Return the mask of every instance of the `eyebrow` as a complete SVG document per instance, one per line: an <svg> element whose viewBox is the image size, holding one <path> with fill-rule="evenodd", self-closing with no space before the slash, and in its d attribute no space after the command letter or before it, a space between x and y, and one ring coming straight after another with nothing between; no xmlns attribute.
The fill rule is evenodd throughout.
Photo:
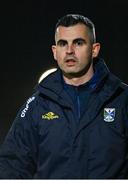
<svg viewBox="0 0 128 180"><path fill-rule="evenodd" d="M67 40L61 39L57 41L57 44L63 43L67 43Z"/></svg>
<svg viewBox="0 0 128 180"><path fill-rule="evenodd" d="M73 40L73 43L75 43L79 41L84 42L82 43L86 43L86 40L82 38L77 38Z"/></svg>
<svg viewBox="0 0 128 180"><path fill-rule="evenodd" d="M82 38L77 38L73 40L73 43L75 43L79 41L83 41L81 42L86 43L86 40ZM61 39L57 41L57 44L63 43L62 42L66 44L67 42L68 44L68 41L63 39Z"/></svg>

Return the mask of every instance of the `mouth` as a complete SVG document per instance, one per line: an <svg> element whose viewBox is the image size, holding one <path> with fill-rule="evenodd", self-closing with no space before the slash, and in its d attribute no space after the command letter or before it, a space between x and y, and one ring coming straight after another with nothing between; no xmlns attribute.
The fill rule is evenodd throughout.
<svg viewBox="0 0 128 180"><path fill-rule="evenodd" d="M76 62L76 60L72 59L68 59L64 62L69 66L74 66Z"/></svg>

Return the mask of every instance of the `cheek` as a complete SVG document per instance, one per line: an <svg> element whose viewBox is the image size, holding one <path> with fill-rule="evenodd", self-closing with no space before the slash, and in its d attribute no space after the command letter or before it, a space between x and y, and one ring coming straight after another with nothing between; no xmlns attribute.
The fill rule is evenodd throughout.
<svg viewBox="0 0 128 180"><path fill-rule="evenodd" d="M65 55L64 51L57 51L56 53L56 57L57 61L59 61L64 60L62 59L66 56Z"/></svg>
<svg viewBox="0 0 128 180"><path fill-rule="evenodd" d="M89 58L92 57L92 49L91 48L87 48L85 51L85 57Z"/></svg>
<svg viewBox="0 0 128 180"><path fill-rule="evenodd" d="M87 59L91 57L92 55L92 53L90 49L85 49L80 51L76 51L76 53L75 53L77 57L77 58L82 59Z"/></svg>

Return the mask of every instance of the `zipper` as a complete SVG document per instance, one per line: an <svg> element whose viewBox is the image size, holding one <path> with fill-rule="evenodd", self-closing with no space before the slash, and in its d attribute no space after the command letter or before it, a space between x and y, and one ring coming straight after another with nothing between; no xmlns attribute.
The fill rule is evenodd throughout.
<svg viewBox="0 0 128 180"><path fill-rule="evenodd" d="M80 109L80 100L78 88L76 86L76 96L77 104L77 108L78 118L80 119L81 114Z"/></svg>

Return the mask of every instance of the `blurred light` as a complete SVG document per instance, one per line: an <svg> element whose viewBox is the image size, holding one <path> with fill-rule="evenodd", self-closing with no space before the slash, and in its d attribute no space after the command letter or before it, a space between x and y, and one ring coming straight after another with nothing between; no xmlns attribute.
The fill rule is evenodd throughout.
<svg viewBox="0 0 128 180"><path fill-rule="evenodd" d="M57 69L58 68L54 68L50 69L44 72L40 77L38 81L39 84L45 77L46 77L50 74L56 71Z"/></svg>

